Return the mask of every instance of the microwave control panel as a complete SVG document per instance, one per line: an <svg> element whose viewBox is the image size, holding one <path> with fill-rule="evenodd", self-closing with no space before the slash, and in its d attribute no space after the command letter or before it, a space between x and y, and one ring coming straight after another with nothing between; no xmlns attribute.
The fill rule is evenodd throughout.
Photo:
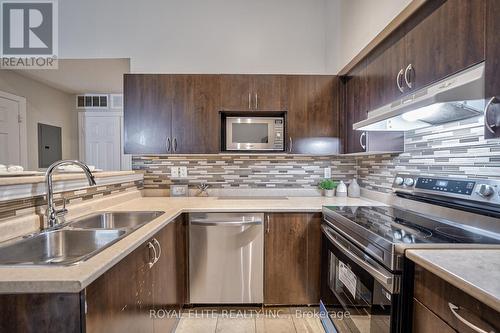
<svg viewBox="0 0 500 333"><path fill-rule="evenodd" d="M274 122L274 148L279 149L283 149L284 139L284 132L283 119L275 119Z"/></svg>

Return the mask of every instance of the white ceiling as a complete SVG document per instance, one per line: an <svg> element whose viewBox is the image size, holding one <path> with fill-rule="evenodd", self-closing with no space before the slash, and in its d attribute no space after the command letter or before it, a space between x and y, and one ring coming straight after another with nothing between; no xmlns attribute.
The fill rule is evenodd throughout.
<svg viewBox="0 0 500 333"><path fill-rule="evenodd" d="M123 74L130 72L130 59L60 59L57 70L52 69L24 70L16 70L15 72L21 75L40 82L52 87L70 94L87 93L123 93Z"/></svg>

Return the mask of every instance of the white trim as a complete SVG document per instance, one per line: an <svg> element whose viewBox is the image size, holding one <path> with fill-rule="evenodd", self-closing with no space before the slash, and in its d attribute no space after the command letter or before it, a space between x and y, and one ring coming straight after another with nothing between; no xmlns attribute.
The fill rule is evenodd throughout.
<svg viewBox="0 0 500 333"><path fill-rule="evenodd" d="M16 101L19 105L19 115L21 119L21 123L19 123L20 133L20 164L26 169L28 169L28 163L27 140L27 124L26 101L25 97L15 95L4 91L0 91L0 97L11 100Z"/></svg>

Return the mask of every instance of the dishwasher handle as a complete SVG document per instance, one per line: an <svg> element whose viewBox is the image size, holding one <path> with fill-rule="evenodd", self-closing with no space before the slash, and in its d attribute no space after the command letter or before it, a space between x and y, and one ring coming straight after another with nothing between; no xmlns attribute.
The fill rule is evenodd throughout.
<svg viewBox="0 0 500 333"><path fill-rule="evenodd" d="M218 221L196 220L192 220L189 222L193 225L204 226L230 226L234 227L236 226L257 225L261 225L262 221Z"/></svg>

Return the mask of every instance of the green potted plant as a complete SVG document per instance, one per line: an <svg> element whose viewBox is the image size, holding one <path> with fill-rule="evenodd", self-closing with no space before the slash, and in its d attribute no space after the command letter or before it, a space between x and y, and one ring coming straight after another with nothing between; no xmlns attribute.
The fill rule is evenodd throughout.
<svg viewBox="0 0 500 333"><path fill-rule="evenodd" d="M335 190L338 184L339 183L330 179L324 179L319 183L319 187L322 191L323 189L324 196L329 197L333 197L335 193Z"/></svg>

